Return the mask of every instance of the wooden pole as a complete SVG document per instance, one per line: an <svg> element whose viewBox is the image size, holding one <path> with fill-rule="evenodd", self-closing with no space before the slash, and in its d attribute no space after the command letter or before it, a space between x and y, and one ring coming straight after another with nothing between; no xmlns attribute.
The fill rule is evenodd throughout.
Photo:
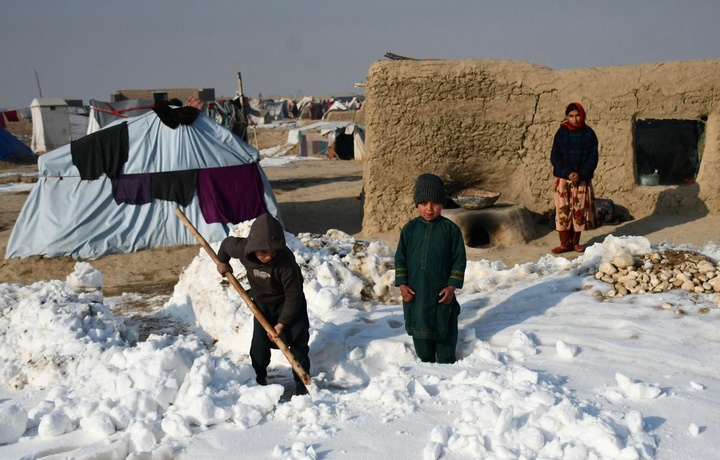
<svg viewBox="0 0 720 460"><path fill-rule="evenodd" d="M259 152L259 144L257 135L256 128L255 126L252 126L252 128L254 136L254 146Z"/></svg>
<svg viewBox="0 0 720 460"><path fill-rule="evenodd" d="M288 347L277 333L273 326L268 322L262 313L257 307L234 275L230 272L225 272L224 275L238 292L258 321L263 327L273 341L287 358L293 369L306 386L311 384L311 379L291 352ZM215 263L216 265L220 263L216 253L203 237L186 217L180 209L176 209L176 213L186 227L193 235Z"/></svg>
<svg viewBox="0 0 720 460"><path fill-rule="evenodd" d="M42 91L41 89L39 76L37 70L35 70L36 82L38 87L39 93L39 97L42 98Z"/></svg>
<svg viewBox="0 0 720 460"><path fill-rule="evenodd" d="M246 143L249 143L249 139L248 135L247 130L250 124L249 122L247 104L246 98L244 96L242 81L241 73L237 72L238 88L239 97L241 105L243 120L245 124L243 139Z"/></svg>

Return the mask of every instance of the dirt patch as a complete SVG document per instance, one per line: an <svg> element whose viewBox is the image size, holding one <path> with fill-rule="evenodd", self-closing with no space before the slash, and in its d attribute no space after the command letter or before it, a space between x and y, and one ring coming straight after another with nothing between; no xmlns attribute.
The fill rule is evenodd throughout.
<svg viewBox="0 0 720 460"><path fill-rule="evenodd" d="M362 229L363 209L363 163L355 161L327 160L304 160L277 167L263 168L274 190L286 229L293 234L304 233L324 234L328 229L337 229L359 238L383 242L395 249L401 226L382 233L367 233ZM104 274L105 280L104 292L106 296L117 296L124 292L141 293L149 295L169 295L186 266L199 254L200 246L193 245L106 256L89 262ZM671 215L638 217L634 220L617 225L608 225L583 233L581 242L590 244L603 241L607 236L637 235L646 237L656 244L665 241L691 244L696 247L717 239L717 230L720 226L720 215ZM25 259L0 259L0 282L27 285L40 280L64 279L73 271L76 260L69 257L51 258L32 257ZM511 268L516 263L535 262L549 253L549 249L557 245L557 233L549 229L547 225L535 224L536 238L526 244L509 247L499 245L480 248L467 248L468 259L501 261ZM10 232L29 192L0 192L0 258L4 256ZM0 174L11 172L27 172L33 169L3 169L0 164ZM577 257L577 252L562 255L571 259Z"/></svg>

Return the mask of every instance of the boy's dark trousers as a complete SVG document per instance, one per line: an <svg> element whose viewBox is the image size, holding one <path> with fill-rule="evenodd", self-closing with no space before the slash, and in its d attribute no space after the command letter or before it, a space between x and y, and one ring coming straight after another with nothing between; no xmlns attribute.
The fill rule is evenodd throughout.
<svg viewBox="0 0 720 460"><path fill-rule="evenodd" d="M268 338L267 333L257 319L254 319L253 326L253 335L250 350L250 358L258 380L266 379L267 375L267 368L271 360L271 348L278 349L277 345ZM309 325L302 318L299 323L294 325L292 328L286 327L281 337L292 353L295 358L305 371L309 373L310 369L309 350ZM277 317L258 304L259 308L269 323L273 325L277 324ZM293 379L297 383L302 381L293 369Z"/></svg>

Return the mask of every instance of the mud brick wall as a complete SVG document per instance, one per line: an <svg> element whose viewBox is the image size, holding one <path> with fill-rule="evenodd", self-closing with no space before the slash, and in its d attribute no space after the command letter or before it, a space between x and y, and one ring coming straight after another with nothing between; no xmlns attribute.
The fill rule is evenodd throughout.
<svg viewBox="0 0 720 460"><path fill-rule="evenodd" d="M557 71L527 62L485 59L457 61L438 60L377 62L368 70L365 102L366 146L363 180L365 194L363 232L369 234L396 230L415 214L412 198L414 180L420 173L433 172L444 179L451 193L472 185L503 193L500 202L522 204L532 211L540 213L552 208L552 170L549 159L553 136L563 119L565 105L575 101L582 103L587 112L587 122L597 133L600 144L600 160L594 181L597 197L611 199L638 215L692 211L720 213L720 116L718 112L720 96L720 60L676 62ZM689 186L636 186L635 154L633 148L633 125L637 119L695 119L706 118L705 144L696 184Z"/></svg>

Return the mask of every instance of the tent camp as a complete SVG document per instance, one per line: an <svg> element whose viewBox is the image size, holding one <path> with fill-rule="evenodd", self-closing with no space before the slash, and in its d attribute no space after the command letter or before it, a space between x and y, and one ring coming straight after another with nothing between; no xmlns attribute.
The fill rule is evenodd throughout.
<svg viewBox="0 0 720 460"><path fill-rule="evenodd" d="M131 252L148 248L197 243L174 213L180 208L209 242L222 240L227 235L231 224L250 219L266 211L278 217L278 207L268 181L259 164L259 153L228 130L194 110L196 117L193 122L171 128L153 111L137 117L115 122L102 130L41 156L38 163L38 178L19 215L7 245L6 258L40 255L48 257L67 255L79 258L95 258L106 254Z"/></svg>
<svg viewBox="0 0 720 460"><path fill-rule="evenodd" d="M37 153L42 153L50 151L69 143L71 139L71 130L69 113L67 104L64 99L54 98L35 98L31 103L30 107L31 111L33 128L31 145L31 149Z"/></svg>
<svg viewBox="0 0 720 460"><path fill-rule="evenodd" d="M34 156L34 154L30 147L29 147L6 130L0 126L0 161L4 161L15 158L28 157Z"/></svg>

